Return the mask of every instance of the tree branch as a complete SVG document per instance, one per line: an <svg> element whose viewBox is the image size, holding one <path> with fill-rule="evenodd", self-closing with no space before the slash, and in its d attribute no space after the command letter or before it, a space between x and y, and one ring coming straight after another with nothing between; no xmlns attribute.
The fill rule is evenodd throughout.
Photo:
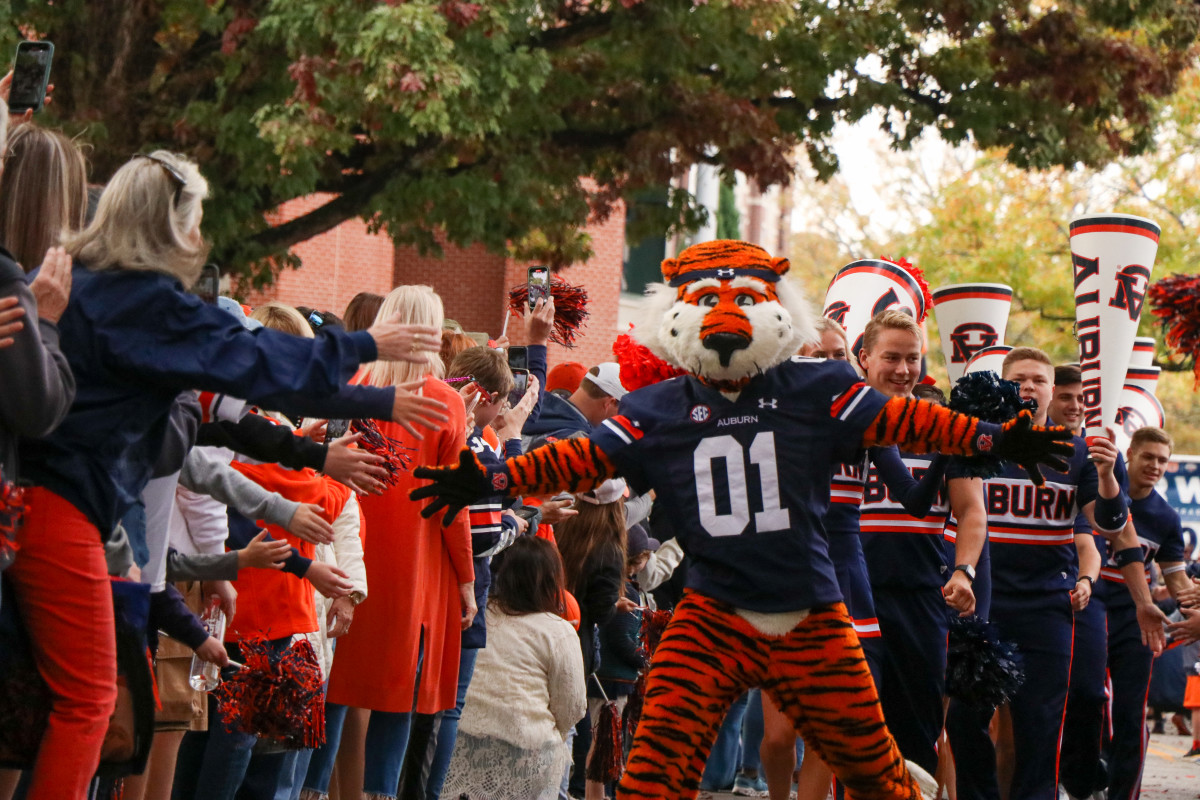
<svg viewBox="0 0 1200 800"><path fill-rule="evenodd" d="M355 176L347 181L341 194L319 207L297 218L254 234L247 241L272 253L285 250L299 243L332 229L346 220L359 214L375 194L384 188L396 172L389 169L381 169L371 173Z"/></svg>
<svg viewBox="0 0 1200 800"><path fill-rule="evenodd" d="M548 51L557 51L574 47L607 34L611 29L613 18L613 12L603 12L583 17L570 24L544 30L538 35L531 37L526 43L530 48Z"/></svg>

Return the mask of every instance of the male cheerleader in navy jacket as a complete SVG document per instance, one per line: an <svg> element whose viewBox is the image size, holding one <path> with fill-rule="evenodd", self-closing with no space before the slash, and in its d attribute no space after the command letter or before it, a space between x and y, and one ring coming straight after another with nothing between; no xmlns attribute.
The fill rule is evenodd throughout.
<svg viewBox="0 0 1200 800"><path fill-rule="evenodd" d="M1102 569L1096 592L1107 610L1108 670L1112 685L1112 734L1108 763L1108 800L1133 800L1138 794L1145 755L1146 732L1145 708L1154 652L1141 641L1134 603L1125 585L1126 577L1110 555ZM1148 564L1151 559L1157 562L1171 595L1178 598L1192 587L1185 570L1181 520L1178 515L1154 488L1165 473L1172 451L1172 440L1161 428L1145 427L1134 432L1127 455L1129 482L1130 512ZM1147 567L1144 580L1149 581L1150 573Z"/></svg>
<svg viewBox="0 0 1200 800"><path fill-rule="evenodd" d="M1058 754L1070 671L1073 621L1070 595L1076 580L1074 521L1080 512L1086 515L1093 529L1115 540L1120 564L1130 576L1141 575L1142 552L1131 527L1126 526L1127 506L1112 470L1118 450L1106 438L1089 445L1075 436L1075 451L1066 470L1043 469L1045 486L1034 485L1025 471L1009 465L1001 475L984 482L991 553L993 589L991 616L1002 638L1014 642L1022 653L1027 679L1010 704L1016 757L1009 800L1056 800L1058 788ZM959 800L995 800L999 798L994 747L987 733L993 709L969 707L952 700L946 725L956 760ZM1022 396L1037 400L1036 422L1044 425L1053 385L1053 367L1044 352L1033 348L1015 348L1004 360L1003 378L1020 383ZM1161 614L1153 604L1144 584L1136 596L1138 621L1159 648L1162 642Z"/></svg>
<svg viewBox="0 0 1200 800"><path fill-rule="evenodd" d="M986 534L981 480L962 476L945 486L941 476L946 458L900 452L904 466L925 481L932 479L937 490L935 503L920 514L910 513L881 480L878 465L870 470L861 511L862 545L878 618L884 655L879 692L883 713L903 755L932 774L938 767L937 745L943 726L949 604L958 613L971 613L976 605L971 583ZM893 397L910 397L920 373L923 336L912 316L893 309L878 314L866 325L860 357L869 386ZM952 504L958 524L953 565L947 564L943 533ZM871 456L879 465L881 452L875 449Z"/></svg>

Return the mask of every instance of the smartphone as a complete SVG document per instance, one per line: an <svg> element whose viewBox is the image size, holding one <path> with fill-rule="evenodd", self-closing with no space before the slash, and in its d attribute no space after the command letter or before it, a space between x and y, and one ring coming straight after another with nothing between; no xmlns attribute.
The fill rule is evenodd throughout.
<svg viewBox="0 0 1200 800"><path fill-rule="evenodd" d="M528 365L527 350L525 346L510 346L507 351L507 359L508 365L511 370L528 370Z"/></svg>
<svg viewBox="0 0 1200 800"><path fill-rule="evenodd" d="M220 293L220 270L218 266L210 263L203 266L199 277L192 291L205 302L215 304Z"/></svg>
<svg viewBox="0 0 1200 800"><path fill-rule="evenodd" d="M327 421L326 430L326 442L330 442L343 436L347 433L350 425L350 419L331 419Z"/></svg>
<svg viewBox="0 0 1200 800"><path fill-rule="evenodd" d="M528 269L527 280L529 309L535 309L538 299L548 299L550 295L549 282L550 284L549 269L544 266L533 266Z"/></svg>
<svg viewBox="0 0 1200 800"><path fill-rule="evenodd" d="M522 399L528 387L529 371L526 369L511 369L515 380L514 387L509 396L509 406L515 406Z"/></svg>
<svg viewBox="0 0 1200 800"><path fill-rule="evenodd" d="M8 102L9 110L15 114L21 114L31 109L36 112L41 110L44 104L49 80L54 49L53 44L47 41L22 41L18 45L14 62L12 83Z"/></svg>

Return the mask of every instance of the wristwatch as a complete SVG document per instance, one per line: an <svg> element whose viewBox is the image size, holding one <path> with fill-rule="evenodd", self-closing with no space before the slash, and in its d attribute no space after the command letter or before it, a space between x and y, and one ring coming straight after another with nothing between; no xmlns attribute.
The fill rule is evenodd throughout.
<svg viewBox="0 0 1200 800"><path fill-rule="evenodd" d="M1089 584L1090 588L1094 588L1095 583L1093 578L1089 575L1080 575L1077 579L1077 583L1086 580Z"/></svg>
<svg viewBox="0 0 1200 800"><path fill-rule="evenodd" d="M954 566L954 571L962 571L967 577L970 583L973 583L976 577L976 572L974 567L968 564L962 564Z"/></svg>
<svg viewBox="0 0 1200 800"><path fill-rule="evenodd" d="M362 591L355 590L348 596L353 607L355 607L365 600L366 596Z"/></svg>

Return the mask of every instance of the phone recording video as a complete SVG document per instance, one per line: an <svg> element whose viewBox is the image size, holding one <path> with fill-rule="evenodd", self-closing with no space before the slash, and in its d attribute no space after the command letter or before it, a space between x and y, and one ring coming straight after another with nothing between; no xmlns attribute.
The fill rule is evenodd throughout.
<svg viewBox="0 0 1200 800"><path fill-rule="evenodd" d="M548 299L550 295L549 284L550 280L548 268L543 266L535 266L528 269L528 293L529 309L535 309L539 299Z"/></svg>
<svg viewBox="0 0 1200 800"><path fill-rule="evenodd" d="M13 67L13 74L8 103L9 110L14 114L22 114L29 110L40 111L44 104L48 85L54 49L53 44L47 41L22 41L18 46Z"/></svg>
<svg viewBox="0 0 1200 800"><path fill-rule="evenodd" d="M343 436L348 432L351 420L347 419L331 419L327 421L326 430L326 442L330 442Z"/></svg>
<svg viewBox="0 0 1200 800"><path fill-rule="evenodd" d="M509 396L509 405L514 406L520 402L528 388L529 372L527 369L512 369L514 380L514 387Z"/></svg>

